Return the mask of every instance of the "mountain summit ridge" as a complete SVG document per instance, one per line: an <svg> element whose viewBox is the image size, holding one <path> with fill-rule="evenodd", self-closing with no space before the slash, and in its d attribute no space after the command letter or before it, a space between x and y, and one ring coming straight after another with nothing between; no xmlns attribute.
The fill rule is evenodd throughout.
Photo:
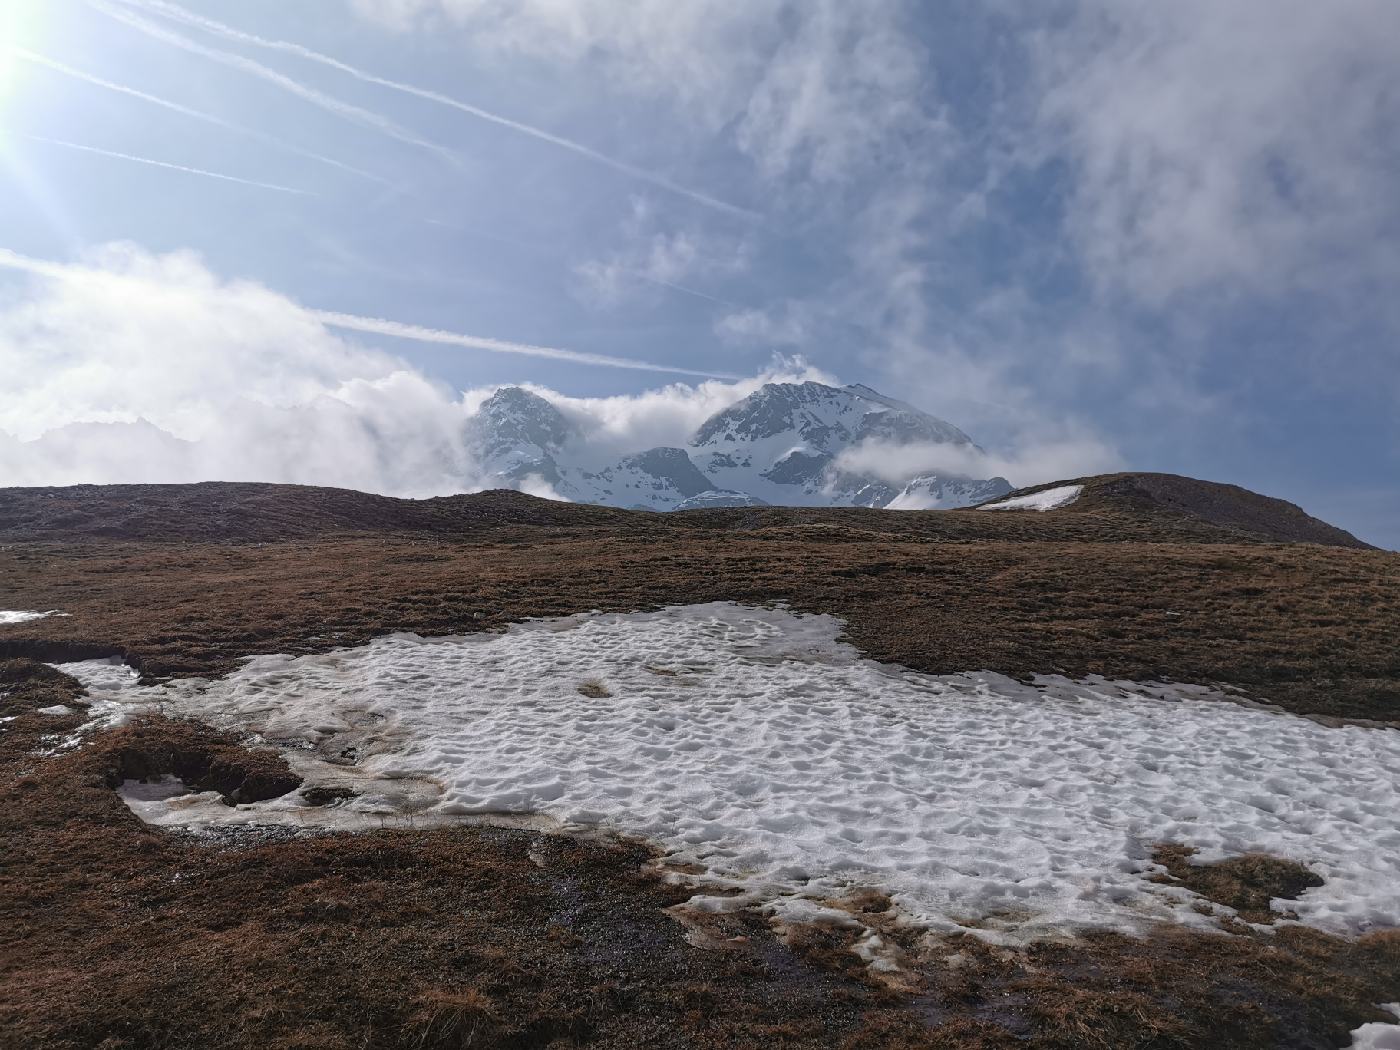
<svg viewBox="0 0 1400 1050"><path fill-rule="evenodd" d="M1011 492L1012 486L1003 478L977 479L951 474L912 471L896 480L850 466L842 456L869 446L948 446L953 449L980 451L967 434L951 424L863 385L838 387L807 380L799 383L768 383L701 422L684 448L663 446L636 451L598 467L582 430L547 398L520 387L502 387L486 400L468 423L468 441L492 480L501 486L552 495L572 501L636 509L667 510L697 506L736 505L854 506L920 509L966 507Z"/></svg>

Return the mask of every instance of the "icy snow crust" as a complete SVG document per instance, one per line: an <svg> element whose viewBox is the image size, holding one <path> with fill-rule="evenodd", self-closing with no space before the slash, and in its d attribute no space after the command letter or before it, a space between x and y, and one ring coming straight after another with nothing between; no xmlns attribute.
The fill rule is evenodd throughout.
<svg viewBox="0 0 1400 1050"><path fill-rule="evenodd" d="M1202 862L1260 850L1307 863L1327 881L1291 903L1303 922L1344 934L1400 922L1400 731L1325 727L1297 716L1236 703L1200 687L1044 679L1030 686L993 674L930 676L870 661L840 639L840 620L719 603L643 614L584 616L516 625L503 633L433 639L401 634L323 656L258 656L225 680L140 688L106 664L64 666L87 681L99 699L131 711L147 705L257 734L282 748L309 783L352 783L362 796L339 807L308 809L295 796L232 809L207 796L169 797L127 785L135 809L162 824L290 819L343 826L412 817L418 826L499 813L647 836L666 849L675 868L699 864L707 881L740 888L741 895L696 900L716 909L759 903L794 919L860 885L886 889L910 920L941 930L975 923L981 936L1025 939L1088 926L1138 930L1154 919L1208 925L1185 890L1147 882L1152 844L1170 840L1200 847ZM578 686L592 679L611 696L584 696Z"/></svg>
<svg viewBox="0 0 1400 1050"><path fill-rule="evenodd" d="M1026 495L984 505L977 509L984 510L1024 510L1047 511L1071 504L1081 495L1083 486L1077 485L1069 485L1050 488Z"/></svg>

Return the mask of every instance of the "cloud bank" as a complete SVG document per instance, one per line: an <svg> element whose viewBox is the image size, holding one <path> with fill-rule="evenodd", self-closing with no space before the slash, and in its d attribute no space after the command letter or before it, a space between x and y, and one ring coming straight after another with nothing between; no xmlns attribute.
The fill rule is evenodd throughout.
<svg viewBox="0 0 1400 1050"><path fill-rule="evenodd" d="M193 253L152 254L130 245L110 245L91 254L81 266L56 265L3 252L0 263L23 274L19 285L0 285L0 369L9 379L0 389L0 486L217 480L321 484L416 497L471 491L487 484L463 441L463 425L495 388L459 392L432 380L395 355L348 342L332 326L401 337L410 326L318 313L254 282L221 280ZM537 387L577 423L598 455L615 455L661 444L680 444L703 419L772 380L824 377L800 361L778 360L764 374L741 380L674 384L634 396L573 398Z"/></svg>

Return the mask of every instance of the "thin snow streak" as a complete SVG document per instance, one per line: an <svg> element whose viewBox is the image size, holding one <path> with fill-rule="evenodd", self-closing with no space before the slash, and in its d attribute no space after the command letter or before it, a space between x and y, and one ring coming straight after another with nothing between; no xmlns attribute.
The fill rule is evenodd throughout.
<svg viewBox="0 0 1400 1050"><path fill-rule="evenodd" d="M235 42L283 52L323 65L362 81L434 102L570 151L619 172L718 210L749 219L759 218L757 213L673 182L664 176L610 156L578 142L503 116L436 91L378 76L296 43L260 37L186 10L165 0L117 0L123 3L205 31Z"/></svg>

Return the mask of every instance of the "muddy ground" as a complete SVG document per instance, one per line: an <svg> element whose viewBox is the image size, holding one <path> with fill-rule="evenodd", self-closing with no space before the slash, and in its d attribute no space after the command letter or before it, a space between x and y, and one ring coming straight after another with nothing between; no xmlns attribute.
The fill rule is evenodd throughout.
<svg viewBox="0 0 1400 1050"><path fill-rule="evenodd" d="M276 762L190 725L159 720L99 735L71 754L42 754L83 716L37 715L37 708L78 700L72 683L20 658L0 668L0 915L0 1046L17 1048L694 1046L1005 1047L1341 1047L1359 1023L1389 1019L1374 1004L1400 998L1400 933L1343 940L1284 925L1265 931L1229 922L1219 935L1164 929L1143 941L1105 935L1022 950L991 949L972 934L925 944L895 928L905 967L896 979L870 973L840 931L806 929L779 941L758 915L719 919L703 940L665 911L684 895L651 875L646 844L581 841L533 832L485 828L223 838L212 844L142 826L111 790L119 776L202 753L223 782L279 784ZM93 535L102 507L67 530L51 522L32 533L0 530L0 608L60 609L72 615L0 628L0 656L51 659L121 652L149 677L225 672L250 653L321 651L401 629L435 634L492 629L523 617L725 599L839 614L868 654L932 672L978 669L1231 683L1251 696L1319 717L1400 721L1400 556L1362 549L1269 543L1180 521L1110 513L1030 516L832 514L704 515L682 524L653 515L548 507L513 525L509 500L470 527L407 528L385 507L350 527L283 513L275 524L194 506L175 540L128 529ZM1197 880L1200 891L1246 900L1262 863ZM878 894L851 907L883 914Z"/></svg>

